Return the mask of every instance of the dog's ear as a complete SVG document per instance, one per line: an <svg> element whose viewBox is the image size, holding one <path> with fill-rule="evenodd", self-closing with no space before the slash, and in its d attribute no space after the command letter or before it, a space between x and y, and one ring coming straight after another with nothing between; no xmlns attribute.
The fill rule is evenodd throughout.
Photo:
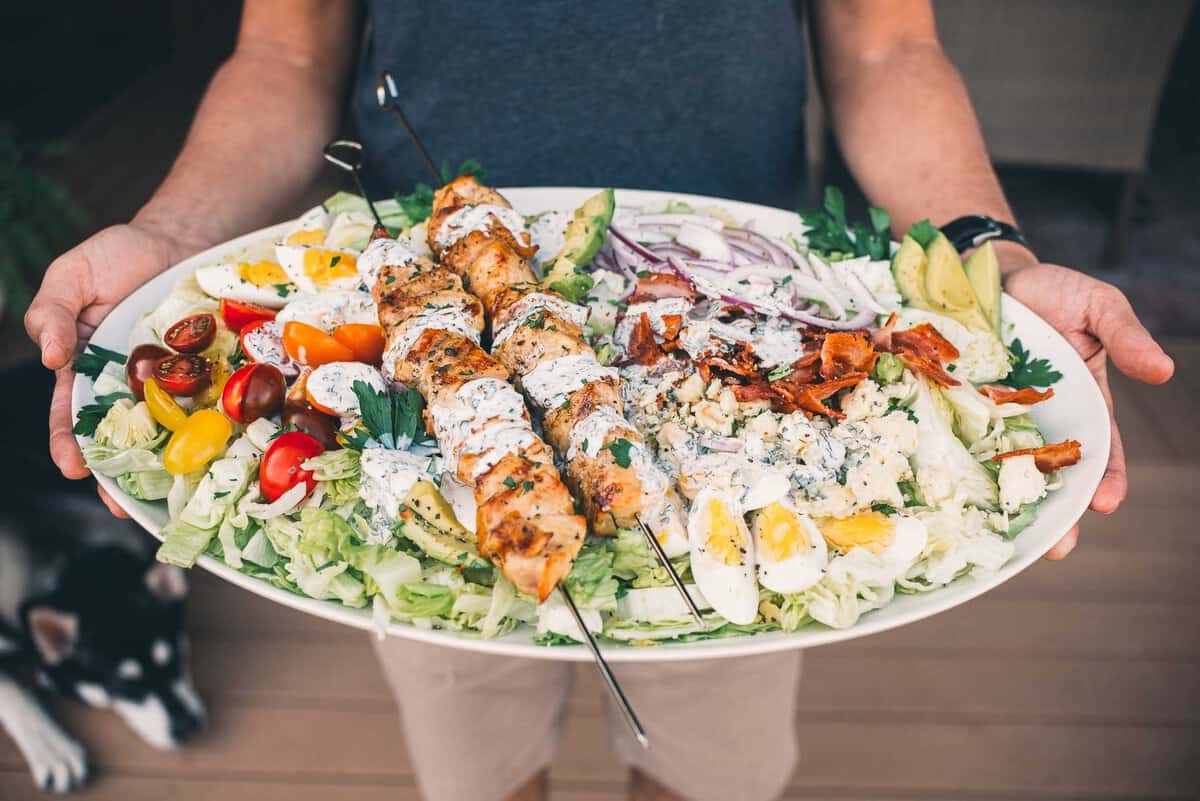
<svg viewBox="0 0 1200 801"><path fill-rule="evenodd" d="M51 665L60 663L73 652L79 636L79 620L76 614L43 605L37 605L28 609L27 618L30 636L42 660Z"/></svg>
<svg viewBox="0 0 1200 801"><path fill-rule="evenodd" d="M177 566L156 562L147 569L144 578L147 589L158 599L164 602L181 601L187 596L187 582L184 571Z"/></svg>

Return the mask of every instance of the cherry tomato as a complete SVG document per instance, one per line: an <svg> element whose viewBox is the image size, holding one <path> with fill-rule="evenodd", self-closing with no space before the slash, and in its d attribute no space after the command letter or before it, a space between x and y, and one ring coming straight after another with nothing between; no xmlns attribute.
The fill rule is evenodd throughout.
<svg viewBox="0 0 1200 801"><path fill-rule="evenodd" d="M175 396L192 396L203 390L211 383L212 370L207 358L192 354L173 354L159 361L154 366L153 377L164 390Z"/></svg>
<svg viewBox="0 0 1200 801"><path fill-rule="evenodd" d="M262 321L273 320L277 314L275 310L257 305L224 298L220 300L219 312L223 321L228 328L239 333L248 325Z"/></svg>
<svg viewBox="0 0 1200 801"><path fill-rule="evenodd" d="M283 324L275 320L264 320L248 324L242 330L240 336L241 348L249 360L258 363L271 364L279 368L285 377L297 375L298 369L297 365L286 352L283 343Z"/></svg>
<svg viewBox="0 0 1200 801"><path fill-rule="evenodd" d="M382 326L371 324L349 323L337 327L332 334L333 338L353 351L355 361L373 365L380 364L385 347L385 339Z"/></svg>
<svg viewBox="0 0 1200 801"><path fill-rule="evenodd" d="M334 450L342 447L337 439L338 420L307 405L290 405L283 411L282 420L284 427L292 426L316 438L326 450Z"/></svg>
<svg viewBox="0 0 1200 801"><path fill-rule="evenodd" d="M273 502L293 487L304 482L307 486L307 492L311 492L317 483L311 471L303 469L301 465L306 460L322 453L325 449L316 438L306 433L294 431L277 436L268 447L261 460L259 472L259 480L262 493L268 501Z"/></svg>
<svg viewBox="0 0 1200 801"><path fill-rule="evenodd" d="M201 409L188 416L185 422L175 430L168 442L162 456L164 468L173 475L189 474L202 468L220 454L233 432L232 424L224 415L213 409Z"/></svg>
<svg viewBox="0 0 1200 801"><path fill-rule="evenodd" d="M283 375L278 368L267 364L248 364L236 370L226 383L221 397L222 408L231 419L243 424L279 413L283 408L286 383Z"/></svg>
<svg viewBox="0 0 1200 801"><path fill-rule="evenodd" d="M172 396L161 388L152 377L146 379L143 385L146 404L151 415L157 422L165 428L172 431L178 430L188 418L187 414L176 402Z"/></svg>
<svg viewBox="0 0 1200 801"><path fill-rule="evenodd" d="M316 327L296 321L289 321L283 327L283 344L288 355L299 363L310 366L318 366L325 363L343 361L355 361L354 352L348 347Z"/></svg>
<svg viewBox="0 0 1200 801"><path fill-rule="evenodd" d="M176 351L183 353L198 353L211 345L216 336L217 326L215 317L210 313L202 313L188 316L178 321L167 330L163 338L166 345Z"/></svg>
<svg viewBox="0 0 1200 801"><path fill-rule="evenodd" d="M144 394L143 385L145 380L153 375L155 365L164 358L171 355L167 349L153 344L143 344L134 348L127 359L125 367L127 382L133 394L140 400L144 400Z"/></svg>

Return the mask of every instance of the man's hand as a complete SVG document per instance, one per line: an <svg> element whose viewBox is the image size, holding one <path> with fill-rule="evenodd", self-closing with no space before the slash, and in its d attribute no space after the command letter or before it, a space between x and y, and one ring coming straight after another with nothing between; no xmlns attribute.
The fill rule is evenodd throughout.
<svg viewBox="0 0 1200 801"><path fill-rule="evenodd" d="M104 229L54 261L48 268L40 289L25 315L26 330L41 350L43 364L57 373L50 411L50 451L53 460L66 478L79 479L89 474L72 432L71 389L74 374L70 367L73 358L99 323L115 305L139 286L177 261L201 249L200 243L187 243L150 224L136 222ZM125 516L115 504L101 490L101 496L114 513Z"/></svg>
<svg viewBox="0 0 1200 801"><path fill-rule="evenodd" d="M1005 289L1049 323L1077 350L1095 378L1109 408L1112 436L1110 453L1106 472L1091 502L1091 509L1104 514L1114 513L1127 494L1126 466L1122 443L1113 412L1112 398L1107 379L1108 357L1121 372L1133 379L1151 384L1165 383L1174 373L1174 363L1141 324L1124 294L1114 286L1077 271L1057 265L1037 263L1029 258L1029 263L1006 272ZM1045 555L1050 559L1062 559L1074 548L1079 533L1077 525Z"/></svg>

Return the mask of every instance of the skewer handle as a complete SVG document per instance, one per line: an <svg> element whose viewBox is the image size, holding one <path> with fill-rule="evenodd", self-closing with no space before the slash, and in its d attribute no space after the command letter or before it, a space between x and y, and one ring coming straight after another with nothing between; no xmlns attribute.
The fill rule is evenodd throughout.
<svg viewBox="0 0 1200 801"><path fill-rule="evenodd" d="M380 74L376 89L376 96L378 104L381 109L392 111L398 118L418 151L430 174L436 187L441 187L444 182L434 162L413 127L412 127L399 104L399 95L397 86L390 72L385 71Z"/></svg>
<svg viewBox="0 0 1200 801"><path fill-rule="evenodd" d="M636 519L640 528L668 574L688 609L689 613L700 627L704 629L705 623L701 612L693 599L687 591L680 576L657 538L645 523L637 515Z"/></svg>
<svg viewBox="0 0 1200 801"><path fill-rule="evenodd" d="M359 194L364 198L377 225L383 226L381 219L362 182L360 173L363 159L363 145L357 141L349 140L335 140L328 143L323 149L323 156L330 163L350 173Z"/></svg>

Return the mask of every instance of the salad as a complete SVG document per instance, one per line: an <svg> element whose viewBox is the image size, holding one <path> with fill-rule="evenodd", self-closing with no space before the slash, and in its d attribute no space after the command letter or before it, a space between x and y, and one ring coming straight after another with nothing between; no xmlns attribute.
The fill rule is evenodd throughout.
<svg viewBox="0 0 1200 801"><path fill-rule="evenodd" d="M823 209L800 213L796 236L772 237L717 207L620 208L609 189L576 208L521 216L497 193L468 181L455 205L428 190L377 205L388 231L377 230L362 198L340 193L296 220L281 235L186 277L132 330L127 354L90 345L74 367L94 381L95 401L80 411L77 426L88 465L137 499L164 503L170 512L158 558L187 567L203 554L290 592L372 611L380 628L395 620L493 638L529 623L547 645L577 642L583 634L551 587L562 581L596 635L636 645L742 635L816 625L844 628L901 594L933 591L971 573L996 570L1011 557L1012 543L1081 452L1077 441L1047 444L1029 412L1062 376L1004 333L998 262L987 243L964 262L935 226L920 222L895 246L886 213L872 208L868 223L848 223L839 192L828 189ZM490 477L490 493L534 520L562 485L571 489L553 536L566 537L552 583L528 573L539 544L506 533L479 493ZM490 361L447 402L432 389L424 355L430 330L462 338ZM440 269L503 241L535 279L484 285L499 273ZM696 623L636 520L647 524L705 617ZM505 459L538 443L546 464L517 473Z"/></svg>

